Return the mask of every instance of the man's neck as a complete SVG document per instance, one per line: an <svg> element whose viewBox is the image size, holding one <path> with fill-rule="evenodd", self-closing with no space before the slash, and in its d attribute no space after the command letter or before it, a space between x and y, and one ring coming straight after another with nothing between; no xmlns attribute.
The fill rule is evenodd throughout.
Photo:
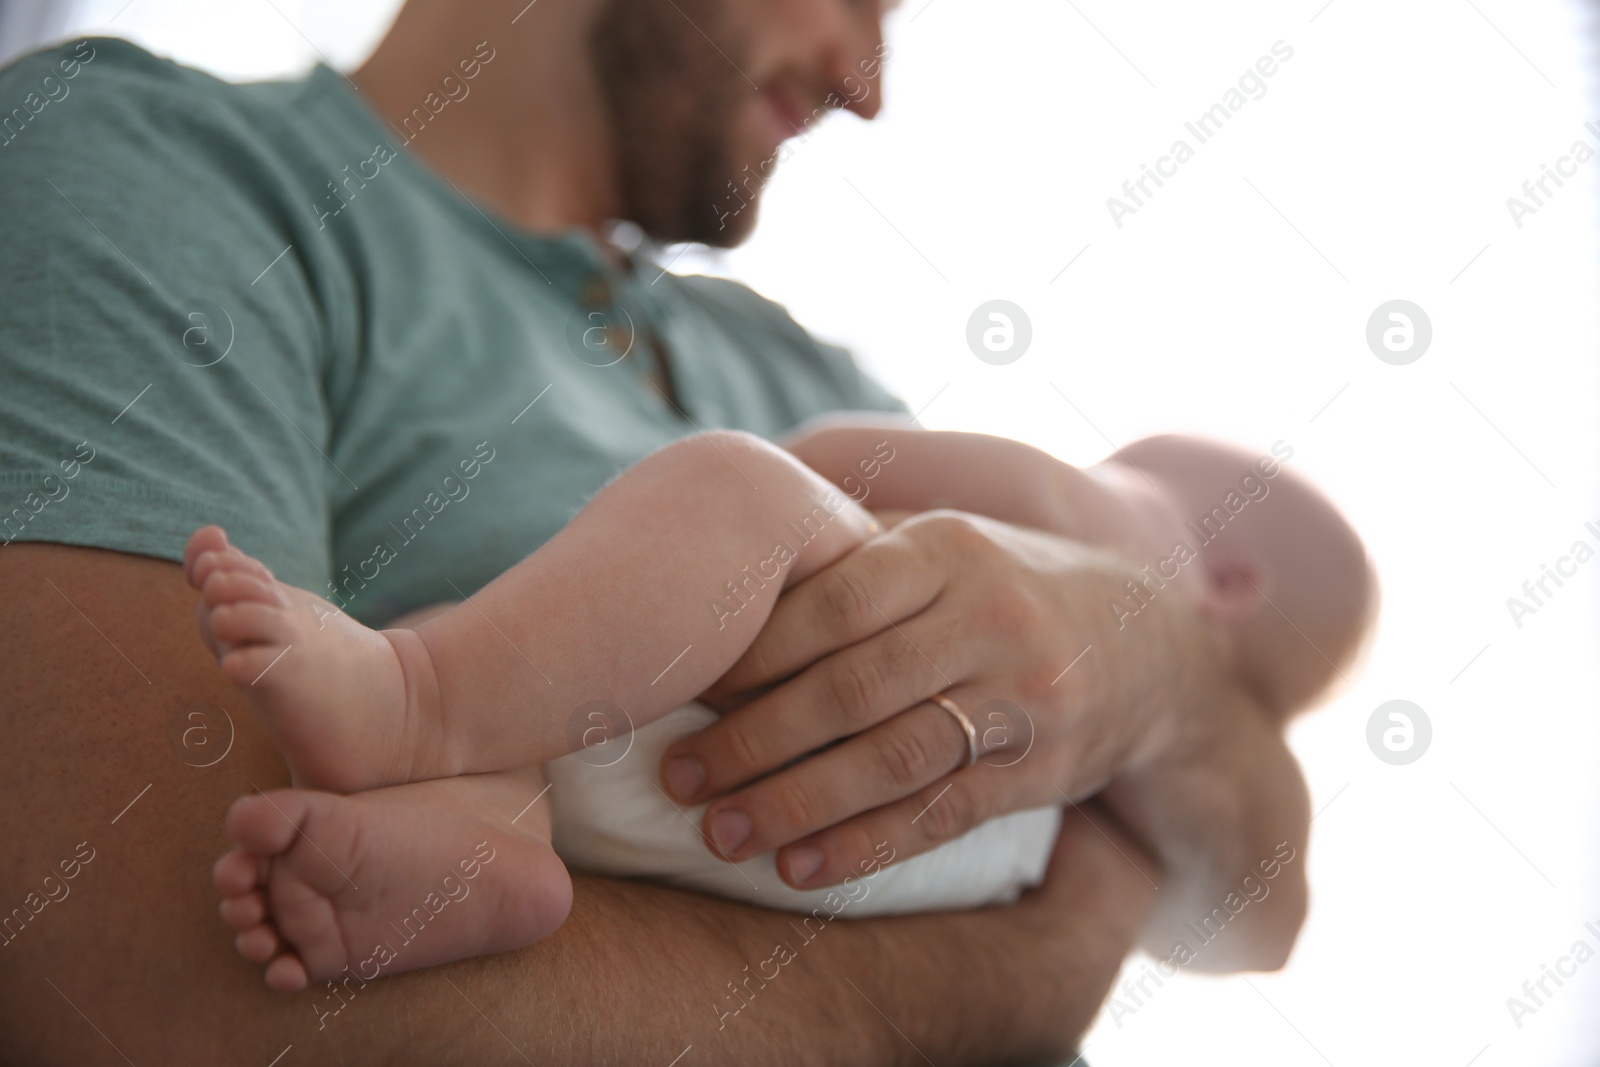
<svg viewBox="0 0 1600 1067"><path fill-rule="evenodd" d="M350 77L371 107L397 131L430 95L449 100L444 83L447 74L466 87L467 96L451 83L456 97L408 142L407 148L461 191L529 230L580 229L594 230L620 213L610 126L587 54L587 4L531 4L513 24L503 5L411 0L371 58ZM476 78L465 79L461 62L478 62Z"/></svg>

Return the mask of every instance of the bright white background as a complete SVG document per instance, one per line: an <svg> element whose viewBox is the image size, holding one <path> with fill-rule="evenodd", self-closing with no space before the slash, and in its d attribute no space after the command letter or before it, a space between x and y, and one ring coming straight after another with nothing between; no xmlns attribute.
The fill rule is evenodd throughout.
<svg viewBox="0 0 1600 1067"><path fill-rule="evenodd" d="M1597 160L1518 229L1505 201L1566 151L1600 110L1589 72L1591 29L1574 0L1320 0L1129 4L1100 0L910 0L892 20L888 109L875 125L839 118L795 151L771 187L757 238L727 257L684 254L675 267L730 273L783 303L817 333L846 342L932 426L1012 434L1083 465L1142 433L1179 429L1295 448L1293 464L1324 485L1368 538L1386 584L1380 641L1354 685L1292 732L1314 793L1313 913L1287 971L1244 979L1181 978L1100 1021L1086 1048L1096 1067L1158 1063L1481 1067L1600 1064L1600 960L1592 961L1518 1028L1505 1002L1582 939L1600 950L1600 879L1596 720L1599 559L1517 628L1505 603L1599 521ZM315 45L339 63L356 62L382 31L393 0L324 4L303 0L133 0L111 28L228 77L268 76L306 63ZM1295 54L1226 128L1119 230L1104 201L1160 154L1251 65L1281 39ZM965 322L978 303L998 296L1021 305L1033 321L1033 348L1009 367L983 364L965 346ZM1432 349L1409 367L1380 363L1364 344L1368 314L1393 297L1420 303L1434 323ZM1432 748L1409 767L1380 763L1365 743L1368 715L1393 697L1417 702L1433 722ZM86 3L83 18L102 27L126 0Z"/></svg>

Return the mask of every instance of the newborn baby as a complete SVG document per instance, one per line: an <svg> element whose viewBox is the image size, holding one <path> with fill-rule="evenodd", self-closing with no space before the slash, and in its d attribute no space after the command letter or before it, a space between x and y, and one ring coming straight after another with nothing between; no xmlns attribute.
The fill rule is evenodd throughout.
<svg viewBox="0 0 1600 1067"><path fill-rule="evenodd" d="M1155 596L1182 598L1209 621L1220 653L1269 710L1284 713L1313 701L1360 645L1374 604L1372 573L1359 540L1325 499L1274 460L1183 437L1151 438L1084 472L1007 439L838 422L806 433L783 450L745 434L721 431L689 437L646 458L611 482L558 536L468 600L405 627L371 631L316 595L281 584L212 526L194 534L185 557L186 577L201 593L200 632L283 751L296 789L240 799L229 813L228 832L238 846L213 871L242 955L265 965L268 984L287 991L352 970L363 979L523 946L551 933L566 917L572 889L560 856L589 870L656 877L774 907L813 911L821 901L849 900L849 915L967 906L1011 898L1041 875L1060 818L1057 809L1015 813L897 866L887 841L852 888L798 890L779 878L770 856L730 866L705 848L694 812L679 810L656 781L660 752L713 714L689 703L732 667L759 632L781 591L823 569L882 529L859 499L885 511L949 507L1049 529L1116 551L1145 569L1107 609L1126 627ZM621 708L635 728L619 760L585 748L585 707ZM951 771L970 764L984 746L967 708L928 693L951 723ZM536 804L548 763L550 805Z"/></svg>

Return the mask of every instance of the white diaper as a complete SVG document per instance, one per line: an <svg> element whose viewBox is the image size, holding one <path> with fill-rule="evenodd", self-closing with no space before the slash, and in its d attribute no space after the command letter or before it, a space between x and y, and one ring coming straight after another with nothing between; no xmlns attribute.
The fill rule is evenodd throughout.
<svg viewBox="0 0 1600 1067"><path fill-rule="evenodd" d="M867 878L836 889L793 890L779 879L771 853L734 865L718 859L709 851L699 832L705 805L686 809L675 804L659 788L659 767L662 754L673 741L704 728L717 717L709 709L693 703L626 737L611 739L604 747L574 753L548 764L556 851L570 866L593 873L648 878L776 909L806 913L824 907L832 913L854 917L970 907L1014 901L1023 890L1041 882L1060 823L1059 807L1023 811L997 818L930 852L876 870Z"/></svg>

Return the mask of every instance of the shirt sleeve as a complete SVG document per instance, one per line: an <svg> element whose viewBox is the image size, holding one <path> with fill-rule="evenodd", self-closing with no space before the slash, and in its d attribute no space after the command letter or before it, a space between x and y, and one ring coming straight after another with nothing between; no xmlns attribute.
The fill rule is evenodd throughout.
<svg viewBox="0 0 1600 1067"><path fill-rule="evenodd" d="M0 542L41 541L112 549L177 560L189 535L202 524L221 523L240 547L264 560L283 580L319 589L329 570L330 480L342 477L325 457L331 422L323 386L327 334L310 268L297 252L286 182L274 188L272 155L226 94L232 90L121 42L94 38L31 55L0 72L0 101L21 107L0 117L0 217L7 219L0 259Z"/></svg>

